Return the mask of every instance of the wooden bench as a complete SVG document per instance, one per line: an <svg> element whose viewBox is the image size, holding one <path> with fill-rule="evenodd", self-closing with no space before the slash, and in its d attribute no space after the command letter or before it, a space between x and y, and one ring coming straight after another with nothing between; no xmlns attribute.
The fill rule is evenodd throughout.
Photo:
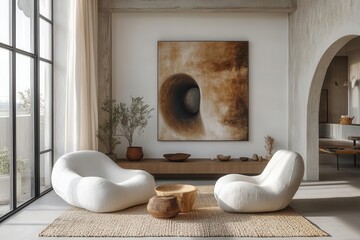
<svg viewBox="0 0 360 240"><path fill-rule="evenodd" d="M118 159L117 164L123 168L130 169L140 169L148 172L157 176L172 175L222 175L232 173L236 173L252 175L256 175L261 173L267 164L269 160L257 161L250 160L248 161L242 161L238 159L231 159L228 161L223 161L208 159L188 159L182 162L171 162L162 158L157 159L144 159L140 161L129 161L125 159Z"/></svg>

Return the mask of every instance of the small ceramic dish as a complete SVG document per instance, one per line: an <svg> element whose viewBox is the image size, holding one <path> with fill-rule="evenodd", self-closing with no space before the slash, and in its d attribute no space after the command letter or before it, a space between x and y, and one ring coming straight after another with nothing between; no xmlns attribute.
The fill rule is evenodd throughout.
<svg viewBox="0 0 360 240"><path fill-rule="evenodd" d="M217 154L217 159L221 161L228 161L231 157L231 155L223 154L219 154L218 156Z"/></svg>
<svg viewBox="0 0 360 240"><path fill-rule="evenodd" d="M248 161L250 159L247 157L240 157L240 160L243 161Z"/></svg>

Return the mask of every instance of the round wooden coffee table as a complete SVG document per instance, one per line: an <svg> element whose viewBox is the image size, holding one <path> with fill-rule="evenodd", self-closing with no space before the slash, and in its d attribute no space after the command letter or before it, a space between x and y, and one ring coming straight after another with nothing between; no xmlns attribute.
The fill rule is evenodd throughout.
<svg viewBox="0 0 360 240"><path fill-rule="evenodd" d="M182 213L191 211L193 206L196 199L197 189L196 187L192 185L180 184L164 184L166 185L161 185L155 188L156 194L159 196L174 196L177 198L180 208L180 210Z"/></svg>

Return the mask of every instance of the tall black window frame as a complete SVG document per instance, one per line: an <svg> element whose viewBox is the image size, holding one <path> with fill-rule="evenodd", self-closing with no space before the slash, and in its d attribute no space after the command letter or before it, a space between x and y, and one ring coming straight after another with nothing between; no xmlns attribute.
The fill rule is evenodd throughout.
<svg viewBox="0 0 360 240"><path fill-rule="evenodd" d="M17 20L16 11L18 0L11 0L10 33L11 39L9 44L0 42L0 49L6 49L10 54L10 110L9 117L11 120L11 130L12 136L9 136L12 143L10 154L10 188L11 193L10 204L10 210L6 213L0 216L0 223L34 201L52 190L51 184L45 188L41 186L41 157L46 156L50 163L49 169L51 170L54 163L54 133L53 120L54 112L53 108L54 96L53 86L54 82L53 65L54 54L53 47L53 38L54 34L53 25L53 0L46 0L50 4L49 11L49 16L42 15L39 8L41 0L33 0L34 15L33 20L33 48L28 51L17 47L16 44ZM24 202L19 203L17 195L17 131L17 112L16 87L17 55L27 56L33 63L32 68L34 80L33 81L33 90L31 95L32 127L33 128L32 143L28 144L32 146L33 160L33 178L31 178L34 194ZM43 103L42 104L40 85L40 64L46 64L51 73L47 75L50 87L48 87L49 95L49 99L47 99L48 115L50 120L49 129L48 143L45 147L41 148L40 143L41 139L40 132L40 125ZM49 34L50 38L49 47L50 45L50 59L40 55L40 25L41 21L47 24L50 28Z"/></svg>

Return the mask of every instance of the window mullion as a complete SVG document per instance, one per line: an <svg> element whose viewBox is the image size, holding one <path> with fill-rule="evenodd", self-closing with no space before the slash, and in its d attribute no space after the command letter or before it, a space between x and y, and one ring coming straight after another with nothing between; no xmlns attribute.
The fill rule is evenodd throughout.
<svg viewBox="0 0 360 240"><path fill-rule="evenodd" d="M51 126L51 147L52 151L51 156L51 166L54 166L54 66L55 65L51 64L51 119L52 117ZM52 21L51 26L51 52L52 60L53 62L55 58L54 53L54 24L53 26L54 17L53 0L51 0L51 17Z"/></svg>
<svg viewBox="0 0 360 240"><path fill-rule="evenodd" d="M39 29L39 0L35 0L34 3L35 4L34 9L34 42L35 64L34 68L35 72L34 81L34 167L35 189L35 197L40 196L40 136L39 138L40 132L40 114L39 107L40 99L39 72L40 64L39 53L40 55L39 48L39 38L40 40L39 34L40 30Z"/></svg>
<svg viewBox="0 0 360 240"><path fill-rule="evenodd" d="M17 175L16 170L16 153L17 147L16 140L17 133L16 122L16 52L12 50L11 55L11 96L11 111L10 116L11 114L12 140L12 151L10 155L11 163L10 170L11 168L10 176L11 186L12 188L10 204L10 209L12 210L16 209L17 205L17 188L16 179ZM11 44L14 50L16 47L16 1L14 0L12 1L11 18L11 25L12 23L11 30L12 30L11 37Z"/></svg>

